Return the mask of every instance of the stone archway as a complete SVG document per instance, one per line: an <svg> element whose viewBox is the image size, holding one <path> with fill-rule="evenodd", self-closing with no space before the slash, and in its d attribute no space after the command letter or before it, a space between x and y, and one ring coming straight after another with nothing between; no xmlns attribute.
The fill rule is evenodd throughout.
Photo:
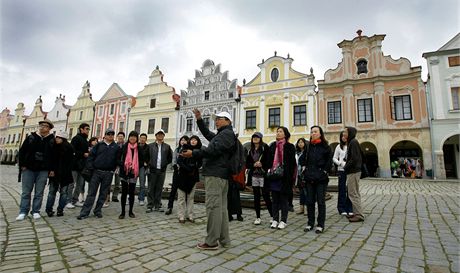
<svg viewBox="0 0 460 273"><path fill-rule="evenodd" d="M15 150L13 156L13 161L15 164L18 163L18 150Z"/></svg>
<svg viewBox="0 0 460 273"><path fill-rule="evenodd" d="M391 177L408 178L414 178L423 176L423 168L417 173L418 170L417 165L420 164L423 166L423 154L422 150L418 144L412 141L407 140L403 140L396 143L391 147L390 152ZM420 159L420 163L416 162Z"/></svg>
<svg viewBox="0 0 460 273"><path fill-rule="evenodd" d="M456 135L451 136L444 141L442 148L443 152L444 164L446 178L454 179L458 179L460 171L459 153L460 135L456 133Z"/></svg>
<svg viewBox="0 0 460 273"><path fill-rule="evenodd" d="M379 175L380 169L379 171L378 153L377 148L373 143L369 142L362 142L361 144L360 142L361 151L362 149L365 159L365 161L369 174L370 177L378 177Z"/></svg>

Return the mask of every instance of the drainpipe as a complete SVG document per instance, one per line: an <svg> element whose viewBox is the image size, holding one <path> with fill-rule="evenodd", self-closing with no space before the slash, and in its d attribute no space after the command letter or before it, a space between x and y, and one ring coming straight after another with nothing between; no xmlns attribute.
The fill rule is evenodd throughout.
<svg viewBox="0 0 460 273"><path fill-rule="evenodd" d="M431 141L430 141L432 153L432 178L436 180L437 179L436 156L434 152L433 141L434 137L433 134L432 125L433 113L431 95L431 91L429 82L430 78L430 75L428 74L427 80L428 81L424 83L425 85L425 90L427 101L427 108L429 116L428 119L430 135Z"/></svg>

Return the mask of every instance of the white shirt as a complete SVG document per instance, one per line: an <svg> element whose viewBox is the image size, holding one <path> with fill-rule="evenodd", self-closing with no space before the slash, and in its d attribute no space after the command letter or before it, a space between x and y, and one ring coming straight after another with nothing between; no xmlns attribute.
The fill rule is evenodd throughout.
<svg viewBox="0 0 460 273"><path fill-rule="evenodd" d="M334 154L333 159L334 165L335 163L338 167L338 171L344 171L345 162L344 159L346 156L347 151L347 147L348 146L344 145L342 150L340 147L340 143L336 148Z"/></svg>
<svg viewBox="0 0 460 273"><path fill-rule="evenodd" d="M156 168L159 169L161 169L161 157L162 151L161 147L162 149L162 144L158 143L157 142L158 150L157 160L157 164Z"/></svg>

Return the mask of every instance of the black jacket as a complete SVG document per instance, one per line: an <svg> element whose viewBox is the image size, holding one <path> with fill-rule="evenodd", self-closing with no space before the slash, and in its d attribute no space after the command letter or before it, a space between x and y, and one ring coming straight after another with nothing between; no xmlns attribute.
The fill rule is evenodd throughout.
<svg viewBox="0 0 460 273"><path fill-rule="evenodd" d="M55 142L54 135L50 134L47 136L42 138L41 136L34 132L24 140L24 141L21 147L20 147L18 156L19 158L19 167L25 167L30 170L35 171L47 171L51 170L52 162L52 155L54 147Z"/></svg>
<svg viewBox="0 0 460 273"><path fill-rule="evenodd" d="M84 157L84 153L89 153L89 145L86 134L79 133L73 137L71 141L71 145L73 146L74 154L74 159L73 161L72 170L81 171L84 167L86 163L87 158Z"/></svg>
<svg viewBox="0 0 460 273"><path fill-rule="evenodd" d="M236 143L236 138L231 125L219 128L217 134L212 132L205 126L204 121L201 119L196 121L202 135L209 141L209 145L200 149L193 149L193 157L196 158L203 159L203 176L213 176L228 179L230 178L230 165L229 161Z"/></svg>
<svg viewBox="0 0 460 273"><path fill-rule="evenodd" d="M356 138L355 139L357 131L354 127L347 127L348 131L348 138L346 159L346 163L344 167L345 172L348 174L356 173L361 172L362 159L362 155L360 145Z"/></svg>
<svg viewBox="0 0 460 273"><path fill-rule="evenodd" d="M259 157L262 164L262 170L263 170L265 174L271 166L272 162L270 162L270 154L269 147L268 145L264 143L264 145L260 147L262 151L262 155L261 159L259 154ZM252 186L252 177L256 168L254 166L255 161L254 160L251 153L251 150L249 150L246 159L246 169L248 170L247 183L248 186Z"/></svg>
<svg viewBox="0 0 460 273"><path fill-rule="evenodd" d="M125 180L129 178L134 178L134 177L127 174L124 166L126 158L128 147L129 142L126 142L121 148L119 164L119 176ZM143 166L145 161L144 154L143 150L141 150L139 144L138 147L138 156L139 168ZM143 145L146 146L148 145Z"/></svg>
<svg viewBox="0 0 460 273"><path fill-rule="evenodd" d="M113 141L109 146L103 141L101 141L92 148L86 164L90 169L94 169L106 171L114 171L119 164L120 155L121 151L120 147Z"/></svg>
<svg viewBox="0 0 460 273"><path fill-rule="evenodd" d="M295 155L296 154L295 147L292 143L287 142L284 144L283 159L283 164L284 170L283 175L281 192L285 194L290 193L295 182L295 176L297 165ZM276 148L276 142L273 142L269 147L269 157L270 155L269 164L270 168L272 168L274 160Z"/></svg>
<svg viewBox="0 0 460 273"><path fill-rule="evenodd" d="M138 144L138 149L141 154L142 154L143 161L144 161L140 167L145 166L144 163L147 163L147 167L150 160L149 147L149 145L148 144L142 145Z"/></svg>
<svg viewBox="0 0 460 273"><path fill-rule="evenodd" d="M329 183L328 172L330 171L332 164L332 152L330 146L326 143L313 144L311 141L302 154L299 159L299 164L304 167L303 176L305 182L314 183Z"/></svg>
<svg viewBox="0 0 460 273"><path fill-rule="evenodd" d="M65 141L60 144L55 144L53 151L52 162L52 171L54 171L54 177L50 177L50 182L59 184L62 188L63 187L73 183L72 169L74 158L74 151L72 145Z"/></svg>
<svg viewBox="0 0 460 273"><path fill-rule="evenodd" d="M167 165L171 163L172 161L172 150L170 146L166 143L163 142L161 145L161 172L165 172L166 170ZM157 164L158 148L158 144L155 142L148 145L149 147L149 165L151 172L155 172L157 169Z"/></svg>
<svg viewBox="0 0 460 273"><path fill-rule="evenodd" d="M193 187L199 180L199 169L202 165L202 160L197 158L185 158L179 156L177 160L177 165L179 165L178 176L178 188L186 192L186 193L190 193ZM183 149L190 149L189 145L184 145Z"/></svg>

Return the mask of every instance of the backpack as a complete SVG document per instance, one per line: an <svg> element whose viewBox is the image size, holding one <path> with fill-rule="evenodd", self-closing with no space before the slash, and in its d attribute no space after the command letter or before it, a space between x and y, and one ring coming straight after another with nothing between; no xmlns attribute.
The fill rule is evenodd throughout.
<svg viewBox="0 0 460 273"><path fill-rule="evenodd" d="M243 190L245 187L245 163L246 159L245 154L246 156L245 150L242 144L239 139L235 136L235 145L233 149L232 148L232 153L229 160L230 166L231 179L234 183L238 184L238 189Z"/></svg>

